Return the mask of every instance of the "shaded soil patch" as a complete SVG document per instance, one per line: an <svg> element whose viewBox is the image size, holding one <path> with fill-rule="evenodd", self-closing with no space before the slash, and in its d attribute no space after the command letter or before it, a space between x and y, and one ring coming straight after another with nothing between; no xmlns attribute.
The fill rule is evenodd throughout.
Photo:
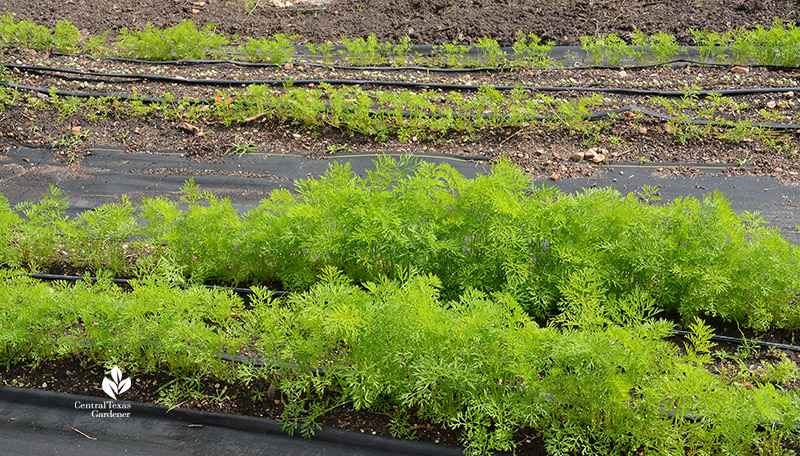
<svg viewBox="0 0 800 456"><path fill-rule="evenodd" d="M241 415L279 420L284 409L280 392L272 385L263 380L256 380L247 386L204 377L201 387L192 391L197 398L181 399L180 408ZM31 369L22 365L13 366L6 370L0 370L0 381L9 386L39 389L109 399L100 387L103 377L107 375L104 368L88 361L76 358L69 358L50 362ZM347 405L336 408L322 416L319 421L323 426L336 428L358 433L391 437L390 426L391 417L390 413L355 410L352 406ZM176 379L166 374L138 375L132 378L132 386L120 400L148 403L156 403L160 400L159 390L166 392ZM413 432L416 440L444 445L459 446L459 434L447 429L413 417L409 422L408 431ZM546 454L542 440L529 430L516 435L516 440L521 443L515 454L535 456Z"/></svg>

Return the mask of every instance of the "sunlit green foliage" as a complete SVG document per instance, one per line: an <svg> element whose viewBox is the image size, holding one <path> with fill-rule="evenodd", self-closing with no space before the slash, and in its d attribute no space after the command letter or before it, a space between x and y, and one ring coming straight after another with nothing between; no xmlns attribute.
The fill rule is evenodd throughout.
<svg viewBox="0 0 800 456"><path fill-rule="evenodd" d="M259 288L248 306L229 292L194 286L182 290L152 277L135 283L130 294L107 282L46 285L8 271L0 275L0 364L40 363L65 357L82 357L106 366L119 365L133 376L151 372L169 373L174 380L160 387L162 402L174 405L199 393L205 383L219 379L248 385L258 379L276 384L282 394L284 430L310 435L320 427L319 416L341 404L391 415L396 435L409 435L409 420L422 419L459 431L469 454L515 449L519 432L541 435L550 454L624 455L640 453L679 454L750 454L753 447L761 454L783 454L781 445L798 437L796 423L800 418L797 394L781 389L793 376L771 374L774 380L744 387L707 371L710 333L699 320L685 356L666 339L672 324L651 318L654 304L645 297L615 299L604 295L597 280L583 272L569 276L578 283L564 290L566 303L560 326L537 326L509 293L486 294L469 287L452 301L441 297L441 282L435 276L410 274L397 281L384 279L357 285L333 267L325 266L309 291L278 300ZM221 352L235 354L244 350L264 363L231 365L218 359ZM626 326L614 324L623 315Z"/></svg>
<svg viewBox="0 0 800 456"><path fill-rule="evenodd" d="M413 271L438 277L445 297L453 300L468 288L511 293L530 315L540 319L568 309L570 296L582 295L586 286L601 304L606 301L654 302L659 309L679 314L688 322L699 316L719 317L754 329L800 326L800 312L792 303L800 291L799 251L754 213L735 214L721 193L709 194L701 200L685 196L664 205L654 204L644 191L624 197L613 189L591 189L569 196L554 188L534 186L516 167L502 161L494 166L490 174L467 180L447 165L380 159L364 179L354 174L347 165L333 165L321 178L298 181L295 193L279 189L250 212L239 214L226 199L221 199L189 182L183 187L182 208L166 199L145 199L138 207L125 200L69 220L64 214L66 203L55 190L42 201L3 210L6 263L41 270L65 260L93 272L132 275L159 270L190 281L235 284L267 284L295 291L308 289L326 267L335 267L356 283L403 277Z"/></svg>

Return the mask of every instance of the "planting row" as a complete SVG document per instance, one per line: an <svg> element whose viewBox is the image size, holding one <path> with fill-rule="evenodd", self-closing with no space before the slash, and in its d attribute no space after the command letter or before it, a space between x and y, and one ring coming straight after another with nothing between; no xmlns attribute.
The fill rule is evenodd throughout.
<svg viewBox="0 0 800 456"><path fill-rule="evenodd" d="M215 379L248 385L275 383L285 406L282 418L285 431L313 435L321 416L340 405L390 414L393 435L414 438L413 422L422 419L457 431L470 454L516 448L521 431L541 435L549 453L602 455L643 453L676 454L784 454L785 445L795 446L800 435L800 396L785 388L800 377L797 365L783 354L773 353L775 360L754 371L740 362L748 355L714 355L710 328L697 318L690 327L698 334L683 345L684 352L667 340L672 324L650 318L658 310L645 291L609 298L588 269L572 274L560 286L565 308L556 325L541 327L529 319L514 296L508 293L485 294L468 287L454 301L440 297L441 281L434 276L409 274L403 281L380 280L357 286L333 267L325 266L310 291L277 300L259 288L248 307L232 293L198 287L179 289L151 277L135 283L128 294L109 282L46 285L10 271L0 272L0 362L7 365L30 363L36 365L63 358L89 359L104 366L121 366L130 376L165 371L175 380L158 388L162 403L172 406L198 394L203 383ZM250 356L249 361L233 365L221 360L221 353ZM713 374L708 368L714 362L725 367L723 375ZM264 401L265 392L252 388L252 401Z"/></svg>
<svg viewBox="0 0 800 456"><path fill-rule="evenodd" d="M800 114L791 110L794 100L779 101L786 108L752 110L747 102L737 102L731 97L712 94L703 99L689 89L680 97L667 98L656 97L647 101L644 107L629 106L622 109L614 109L622 100L604 97L599 94L571 99L562 99L517 88L504 93L488 86L467 93L431 91L422 92L365 90L357 86L336 87L322 82L318 88L292 87L290 83L283 88L255 84L236 91L206 91L214 98L178 100L169 94L156 99L133 95L76 97L50 88L45 102L40 95L23 95L24 86L0 87L0 111L12 106L22 107L29 118L48 107L48 101L57 109L59 120L82 116L91 122L114 118L156 116L169 121L231 125L243 125L262 118L284 121L312 130L327 126L368 136L382 142L394 136L403 141L427 139L441 141L459 134L470 140L482 129L497 127L526 127L535 125L554 130L562 129L579 134L587 148L603 144L619 145L624 141L608 130L621 118L634 122L665 122L664 129L681 145L694 139L714 137L723 140L737 142L756 140L777 153L796 153L792 135L775 131L800 128ZM91 129L66 132L62 138L47 138L46 146L67 148L91 140ZM254 151L255 145L243 144L232 149L242 152Z"/></svg>
<svg viewBox="0 0 800 456"><path fill-rule="evenodd" d="M798 250L754 213L735 214L721 193L708 194L701 202L688 196L660 206L653 187L625 197L611 189L589 190L571 196L549 187L536 188L518 169L507 163L495 164L490 175L467 180L448 166L409 161L402 163L382 158L366 180L353 174L348 166L334 165L320 178L297 181L296 194L280 189L248 213L238 213L231 205L187 181L181 199L187 209L163 198L146 199L136 206L126 198L68 220L64 213L67 204L55 189L41 201L0 208L0 257L4 263L42 272L54 267L88 271L95 275L144 276L155 274L177 281L278 285L292 291L309 289L325 267L335 267L357 283L403 277L415 272L436 276L441 282L444 296L453 300L468 288L510 293L532 317L541 318L567 310L574 295L596 296L599 304L627 299L633 304L651 303L661 309L679 314L688 322L701 315L718 316L748 328L800 327Z"/></svg>
<svg viewBox="0 0 800 456"><path fill-rule="evenodd" d="M78 28L68 21L61 21L52 29L27 21L16 21L10 13L0 17L0 43L67 52L79 51L95 55L154 60L225 58L234 53L245 61L281 64L293 61L301 48L295 46L302 36L278 34L260 39L229 37L216 33L212 25L198 30L193 22L188 20L164 30L151 26L141 31L121 30L111 42L107 34L82 38ZM484 37L471 46L454 43L433 46L430 52L423 55L416 51L409 39L398 44L378 42L375 36L353 39L342 38L343 46L305 44L302 59L329 64L342 62L353 66L392 65L396 66L413 65L435 66L449 68L484 67L502 68L551 66L555 64L551 54L552 42L543 43L537 35L518 32L515 42L510 50L501 48L496 40ZM691 29L687 31L694 36L701 63L753 64L797 67L800 63L800 30L777 19L769 30L759 25L753 30L738 30L722 33ZM612 66L663 63L687 56L688 50L679 46L673 36L662 32L649 36L637 29L628 42L614 34L580 37L587 64Z"/></svg>

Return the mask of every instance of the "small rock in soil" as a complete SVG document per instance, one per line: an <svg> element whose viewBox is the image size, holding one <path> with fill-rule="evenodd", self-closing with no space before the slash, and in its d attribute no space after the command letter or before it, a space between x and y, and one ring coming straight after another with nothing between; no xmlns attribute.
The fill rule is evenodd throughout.
<svg viewBox="0 0 800 456"><path fill-rule="evenodd" d="M585 155L581 152L575 152L570 158L572 161L577 162L583 160L584 156Z"/></svg>
<svg viewBox="0 0 800 456"><path fill-rule="evenodd" d="M604 154L600 153L602 154L598 154L592 158L592 161L596 164L602 163L605 159L606 158Z"/></svg>

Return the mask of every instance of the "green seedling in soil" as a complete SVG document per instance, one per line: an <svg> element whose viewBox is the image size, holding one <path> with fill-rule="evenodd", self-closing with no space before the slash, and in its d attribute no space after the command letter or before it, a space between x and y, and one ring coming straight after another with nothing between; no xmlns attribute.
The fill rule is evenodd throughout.
<svg viewBox="0 0 800 456"><path fill-rule="evenodd" d="M407 60L412 59L413 61L413 56L410 56L409 53L413 46L410 37L406 36L403 36L400 41L400 43L392 47L392 49L394 56L392 63L392 65L397 66L402 66L406 64Z"/></svg>
<svg viewBox="0 0 800 456"><path fill-rule="evenodd" d="M691 29L687 30L695 39L696 45L699 52L701 62L710 63L724 62L725 58L724 53L726 41L724 36L718 32L710 32L705 30Z"/></svg>
<svg viewBox="0 0 800 456"><path fill-rule="evenodd" d="M526 35L521 31L517 31L516 38L513 47L515 58L515 64L519 66L540 67L549 67L553 62L550 53L551 49L554 44L551 40L543 44L541 38L533 33Z"/></svg>
<svg viewBox="0 0 800 456"><path fill-rule="evenodd" d="M19 101L19 94L16 88L4 87L0 86L0 112L4 111L7 106L11 106L16 105Z"/></svg>
<svg viewBox="0 0 800 456"><path fill-rule="evenodd" d="M758 25L755 30L750 31L741 39L749 42L752 55L751 60L763 65L774 65L795 67L800 65L800 49L798 45L800 41L800 30L792 23L784 24L780 19L776 18L771 29L766 29Z"/></svg>
<svg viewBox="0 0 800 456"><path fill-rule="evenodd" d="M122 275L128 267L126 257L135 250L134 243L128 244L128 238L136 232L138 227L136 219L133 215L136 209L131 203L127 196L123 195L119 203L110 203L102 206L95 211L85 211L69 225L70 231L64 232L75 241L71 247L80 259L77 265L81 267L87 267L94 271L102 271L111 275Z"/></svg>
<svg viewBox="0 0 800 456"><path fill-rule="evenodd" d="M592 65L596 65L605 64L611 66L620 66L625 62L630 61L634 54L633 48L615 34L608 34L595 37L585 36L580 37L581 44Z"/></svg>
<svg viewBox="0 0 800 456"><path fill-rule="evenodd" d="M700 125L689 123L689 116L686 111L697 109L697 98L696 91L692 90L687 90L685 95L681 98L676 100L660 97L656 97L651 100L653 104L666 108L671 119L667 123L664 128L666 132L674 136L677 143L683 145L688 144L689 141L707 134L709 130Z"/></svg>
<svg viewBox="0 0 800 456"><path fill-rule="evenodd" d="M214 32L215 25L208 25L199 31L192 20L185 20L179 24L163 30L157 29L150 23L144 31L131 31L126 28L120 30L113 45L121 57L130 57L160 61L178 59L200 59L215 55L221 52L221 48L229 42L228 38Z"/></svg>
<svg viewBox="0 0 800 456"><path fill-rule="evenodd" d="M28 20L16 21L11 13L0 17L0 41L4 44L10 44L44 50L58 50L64 52L74 52L80 36L79 30L70 21L58 20L53 30Z"/></svg>
<svg viewBox="0 0 800 456"><path fill-rule="evenodd" d="M744 158L740 159L736 159L737 166L742 167L748 164L749 164L750 160L751 160L751 156L749 151L747 151Z"/></svg>
<svg viewBox="0 0 800 456"><path fill-rule="evenodd" d="M91 139L91 131L78 128L74 128L60 139L54 142L52 146L59 148L71 149L81 144L86 141Z"/></svg>
<svg viewBox="0 0 800 456"><path fill-rule="evenodd" d="M255 62L265 62L279 64L283 64L291 61L294 48L294 43L301 35L297 35L275 34L271 39L266 37L259 40L248 38L248 42L239 47L241 53L249 60Z"/></svg>
<svg viewBox="0 0 800 456"><path fill-rule="evenodd" d="M86 113L86 120L92 122L103 121L107 119L108 115L115 111L114 104L120 104L114 97L91 97L84 100L83 108Z"/></svg>
<svg viewBox="0 0 800 456"><path fill-rule="evenodd" d="M386 53L392 50L392 46L388 43L378 43L377 39L374 35L370 35L366 40L362 37L352 40L342 37L342 41L345 46L345 50L339 51L347 63L353 66L372 66L386 63Z"/></svg>
<svg viewBox="0 0 800 456"><path fill-rule="evenodd" d="M307 44L306 45L310 52L316 57L321 58L322 63L327 65L331 64L333 59L332 52L335 48L333 44L328 43L319 45Z"/></svg>
<svg viewBox="0 0 800 456"><path fill-rule="evenodd" d="M2 66L0 66L0 82L9 83L18 83L19 78L15 77L6 67Z"/></svg>
<svg viewBox="0 0 800 456"><path fill-rule="evenodd" d="M488 38L480 38L475 46L480 52L480 56L478 62L478 64L482 66L497 67L504 65L506 61L506 54L500 48L499 43L495 40Z"/></svg>
<svg viewBox="0 0 800 456"><path fill-rule="evenodd" d="M237 10L242 11L247 15L251 15L261 4L262 0L236 0L231 2L233 7Z"/></svg>
<svg viewBox="0 0 800 456"><path fill-rule="evenodd" d="M16 21L11 13L0 16L0 42L15 45L24 46L36 49L43 49L47 48L52 31L46 27L27 20Z"/></svg>
<svg viewBox="0 0 800 456"><path fill-rule="evenodd" d="M469 46L463 45L454 42L437 46L433 46L434 61L438 64L450 68L463 68L471 65L467 60L466 55L470 48Z"/></svg>
<svg viewBox="0 0 800 456"><path fill-rule="evenodd" d="M103 55L110 55L112 52L108 46L108 39L109 31L105 31L102 35L96 36L91 36L86 38L81 45L80 52L90 55L98 56Z"/></svg>
<svg viewBox="0 0 800 456"><path fill-rule="evenodd" d="M344 152L348 151L349 147L347 144L331 144L326 147L325 152L327 154L335 154Z"/></svg>
<svg viewBox="0 0 800 456"><path fill-rule="evenodd" d="M763 108L758 110L758 114L762 116L765 122L773 123L777 123L779 124L785 122L784 114L778 110L774 110Z"/></svg>
<svg viewBox="0 0 800 456"><path fill-rule="evenodd" d="M664 63L674 60L680 48L673 36L662 32L649 36L640 30L636 30L633 35L632 39L632 43L640 49L634 51L635 59L639 64L656 63Z"/></svg>
<svg viewBox="0 0 800 456"><path fill-rule="evenodd" d="M257 145L250 140L248 140L244 142L237 142L231 145L226 151L226 155L237 155L241 161L241 159L245 154L257 152Z"/></svg>
<svg viewBox="0 0 800 456"><path fill-rule="evenodd" d="M717 135L718 138L733 141L735 142L750 141L761 135L761 128L754 126L752 120L736 122L731 128L724 132Z"/></svg>
<svg viewBox="0 0 800 456"><path fill-rule="evenodd" d="M643 202L647 204L662 200L662 198L659 194L658 186L642 186L639 191L635 192L638 198Z"/></svg>
<svg viewBox="0 0 800 456"><path fill-rule="evenodd" d="M78 112L83 102L82 100L75 96L70 96L64 97L57 95L57 90L55 87L51 87L49 91L49 98L58 111L59 115L57 121L68 119Z"/></svg>
<svg viewBox="0 0 800 456"><path fill-rule="evenodd" d="M778 356L781 360L777 362L767 362L763 360L758 364L747 363L734 357L735 364L731 365L726 365L720 368L720 374L723 378L727 378L730 383L743 388L751 388L755 386L771 385L780 386L790 384L800 378L800 371L796 363L792 361L784 354L780 353Z"/></svg>

